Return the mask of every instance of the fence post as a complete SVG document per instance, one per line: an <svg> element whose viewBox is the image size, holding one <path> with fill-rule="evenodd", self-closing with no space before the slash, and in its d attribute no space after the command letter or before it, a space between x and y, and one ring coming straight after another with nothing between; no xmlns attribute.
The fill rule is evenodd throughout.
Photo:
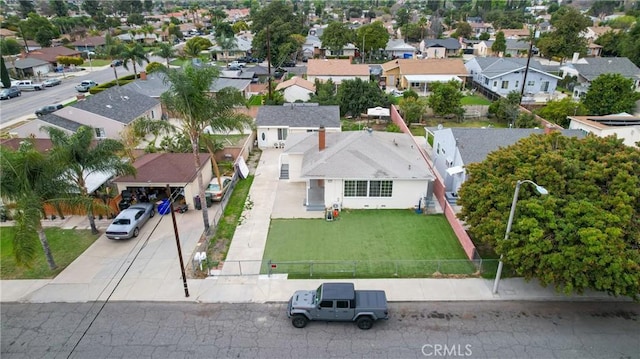
<svg viewBox="0 0 640 359"><path fill-rule="evenodd" d="M272 271L271 263L272 263L271 259L269 259L267 263L268 265L268 276L271 277Z"/></svg>

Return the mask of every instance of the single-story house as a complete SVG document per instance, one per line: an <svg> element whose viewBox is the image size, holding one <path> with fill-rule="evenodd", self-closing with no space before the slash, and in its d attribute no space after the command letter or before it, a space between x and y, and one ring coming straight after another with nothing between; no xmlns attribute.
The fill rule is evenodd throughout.
<svg viewBox="0 0 640 359"><path fill-rule="evenodd" d="M351 61L347 59L309 59L307 65L307 80L314 83L316 79L325 82L331 79L336 86L345 80L352 80L359 78L363 81L369 81L370 75L369 66L365 64L351 64Z"/></svg>
<svg viewBox="0 0 640 359"><path fill-rule="evenodd" d="M150 153L137 158L133 164L137 172L135 176L130 175L118 177L112 181L117 185L119 194L124 190L134 191L139 189L143 190L153 198L154 193L159 198L165 193L167 184L169 185L172 193L181 193L190 209L195 209L194 201L199 192L197 176L202 174L203 185L208 183L213 177L212 165L209 154L201 153L200 158L201 167L197 172L193 153Z"/></svg>
<svg viewBox="0 0 640 359"><path fill-rule="evenodd" d="M58 46L56 47L50 47L35 49L23 55L22 58L32 58L37 59L48 62L54 67L58 67L57 57L61 56L76 57L81 57L81 51L73 50L63 46Z"/></svg>
<svg viewBox="0 0 640 359"><path fill-rule="evenodd" d="M429 90L429 84L436 82L447 82L453 80L459 82L463 87L468 73L461 58L444 58L442 59L396 59L382 64L383 71L382 76L386 78L386 82L388 86L403 89L411 89L419 93L426 94Z"/></svg>
<svg viewBox="0 0 640 359"><path fill-rule="evenodd" d="M638 148L640 143L640 117L625 113L601 116L569 116L570 122L569 129L573 129L582 131L586 133L591 133L600 137L605 137L615 135L620 139L623 139L625 145Z"/></svg>
<svg viewBox="0 0 640 359"><path fill-rule="evenodd" d="M587 91L592 81L602 74L616 73L633 81L636 91L640 91L640 68L637 66L626 57L610 57L580 58L574 57L571 62L568 62L559 69L563 72L563 77L568 76L576 76L580 85L574 88L573 98L578 101Z"/></svg>
<svg viewBox="0 0 640 359"><path fill-rule="evenodd" d="M325 128L327 132L340 132L341 128L339 106L320 106L315 103L291 103L280 106L263 106L259 107L256 119L256 128L258 140L258 147L262 149L267 148L284 148L287 139L290 134L299 133L315 132L321 128Z"/></svg>
<svg viewBox="0 0 640 359"><path fill-rule="evenodd" d="M529 67L526 79L524 79L527 65L527 58L483 57L476 57L467 62L465 65L475 84L500 95L504 96L513 91L521 92L524 81L525 85L524 90L525 94L530 94L545 93L550 94L554 93L558 82L561 78L545 71L541 64L537 61L533 59L529 62Z"/></svg>
<svg viewBox="0 0 640 359"><path fill-rule="evenodd" d="M233 45L230 49L223 49L219 44L215 44L208 49L211 54L213 59L220 60L231 60L246 56L251 54L252 46L251 41L247 37L235 35Z"/></svg>
<svg viewBox="0 0 640 359"><path fill-rule="evenodd" d="M142 94L156 99L169 89L170 85L164 82L164 75L159 72L148 74L141 72L140 74L140 78L122 87L127 88ZM235 89L242 93L245 98L249 98L251 95L249 88L251 81L250 79L243 79L225 78L221 76L220 78L214 79L210 87L211 93L215 93L226 87L230 87ZM250 77L253 75L246 75ZM247 74L251 74L249 71Z"/></svg>
<svg viewBox="0 0 640 359"><path fill-rule="evenodd" d="M52 69L52 64L46 61L36 58L17 58L13 64L13 67L16 72L16 75L21 78L31 78L36 77L50 73Z"/></svg>
<svg viewBox="0 0 640 359"><path fill-rule="evenodd" d="M407 134L371 131L328 132L323 128L318 131L293 133L287 141L287 146L281 156L281 164L288 167L289 181L306 183L306 198L302 199L308 210L323 210L327 208L378 209L394 209L413 208L424 200L432 190L432 184L435 177L426 165L420 151Z"/></svg>
<svg viewBox="0 0 640 359"><path fill-rule="evenodd" d="M484 161L491 152L514 144L520 140L534 134L541 134L546 132L542 129L498 128L426 128L427 136L433 136L433 147L431 156L435 170L439 173L442 178L447 192L451 194L452 203L454 203L456 195L460 187L466 179L466 173L465 166L471 163L478 163ZM577 130L561 130L562 135L583 138L585 133Z"/></svg>
<svg viewBox="0 0 640 359"><path fill-rule="evenodd" d="M106 45L106 40L104 36L92 36L72 42L71 45L75 47L76 50L80 52L94 52L98 51Z"/></svg>
<svg viewBox="0 0 640 359"><path fill-rule="evenodd" d="M421 58L445 58L459 55L461 50L461 46L460 42L456 39L452 38L447 38L443 39L437 39L423 40L420 44Z"/></svg>
<svg viewBox="0 0 640 359"><path fill-rule="evenodd" d="M394 58L410 59L414 58L417 51L415 47L410 45L406 43L401 39L396 40L394 39L390 39L385 47L384 51L389 57Z"/></svg>
<svg viewBox="0 0 640 359"><path fill-rule="evenodd" d="M307 102L312 94L315 93L315 84L300 77L295 76L290 79L286 81L279 83L274 90L278 91L282 91L286 102Z"/></svg>

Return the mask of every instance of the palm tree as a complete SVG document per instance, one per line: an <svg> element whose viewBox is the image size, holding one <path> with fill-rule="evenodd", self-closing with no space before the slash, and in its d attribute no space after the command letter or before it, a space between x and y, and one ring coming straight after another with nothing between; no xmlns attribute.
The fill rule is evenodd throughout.
<svg viewBox="0 0 640 359"><path fill-rule="evenodd" d="M245 103L244 98L234 95L230 98L228 91L221 91L214 97L210 95L210 87L213 81L218 75L217 69L212 67L197 67L187 64L183 69L166 69L165 83L169 84L169 90L161 95L161 99L170 113L180 118L182 130L187 134L191 142L196 170L200 169L202 165L199 155L200 141L203 135L205 127L210 126L215 129L231 129L241 126L234 121L239 118L235 116L227 116L234 106ZM209 231L209 223L207 207L203 206L202 210L205 233ZM197 177L200 198L205 198L203 180L201 174ZM219 179L219 172L215 163L216 175Z"/></svg>
<svg viewBox="0 0 640 359"><path fill-rule="evenodd" d="M123 62L123 67L129 71L128 64L130 60L133 65L134 74L137 78L137 69L136 64L143 66L143 61L150 62L145 51L143 47L139 42L134 44L130 44L124 48L124 50L121 55Z"/></svg>
<svg viewBox="0 0 640 359"><path fill-rule="evenodd" d="M186 57L191 58L198 58L202 50L198 42L194 41L187 41L184 47L183 48L183 52Z"/></svg>
<svg viewBox="0 0 640 359"><path fill-rule="evenodd" d="M68 186L61 178L61 167L55 164L51 159L35 150L32 141L24 141L16 152L0 145L0 191L3 199L16 204L14 216L16 223L16 233L13 239L14 251L16 262L21 265L28 265L35 258L37 245L36 237L38 238L44 252L49 269L53 270L57 268L45 233L41 222L44 213L43 204L60 193L68 193Z"/></svg>
<svg viewBox="0 0 640 359"><path fill-rule="evenodd" d="M158 45L158 49L154 52L154 55L159 56L165 59L166 61L167 68L169 68L169 64L170 58L176 57L175 56L176 51L170 43L163 42Z"/></svg>
<svg viewBox="0 0 640 359"><path fill-rule="evenodd" d="M155 137L148 143L155 148L158 137L162 134L169 134L175 131L177 129L170 122L162 120L154 120L149 118L143 117L145 118L140 118L133 122L133 125L132 125L134 133L138 138L144 138L147 134L151 134Z"/></svg>
<svg viewBox="0 0 640 359"><path fill-rule="evenodd" d="M95 224L94 211L96 206L94 199L88 191L86 185L87 177L93 173L107 173L116 176L131 174L135 174L135 169L130 162L123 160L116 154L124 150L124 146L121 142L111 139L106 139L94 142L95 130L87 126L81 126L75 133L70 135L57 128L45 126L41 129L49 134L53 145L51 152L51 157L65 168L63 178L73 185L80 198L76 203L85 207L93 235L99 233Z"/></svg>
<svg viewBox="0 0 640 359"><path fill-rule="evenodd" d="M216 41L221 50L221 51L224 55L226 52L225 60L228 66L230 50L232 50L236 48L236 41L235 37L231 37L217 36Z"/></svg>

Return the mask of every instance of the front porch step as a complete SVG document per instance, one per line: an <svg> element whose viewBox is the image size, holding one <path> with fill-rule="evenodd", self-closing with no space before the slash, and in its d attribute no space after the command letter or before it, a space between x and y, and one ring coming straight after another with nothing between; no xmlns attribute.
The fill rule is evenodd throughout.
<svg viewBox="0 0 640 359"><path fill-rule="evenodd" d="M280 179L289 179L289 164L283 164L281 165L280 174Z"/></svg>

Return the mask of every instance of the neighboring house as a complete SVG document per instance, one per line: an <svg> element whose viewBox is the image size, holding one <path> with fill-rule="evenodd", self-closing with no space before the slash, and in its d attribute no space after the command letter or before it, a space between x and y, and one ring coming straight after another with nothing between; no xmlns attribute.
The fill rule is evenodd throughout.
<svg viewBox="0 0 640 359"><path fill-rule="evenodd" d="M432 184L435 177L425 164L418 148L413 143L408 134L372 131L329 132L322 129L316 132L292 134L287 141L287 146L280 158L282 166L287 166L291 182L306 182L306 198L302 199L308 210L323 210L328 208L379 209L400 209L413 208L432 192Z"/></svg>
<svg viewBox="0 0 640 359"><path fill-rule="evenodd" d="M633 80L636 91L640 91L640 69L626 57L583 58L578 60L575 56L572 61L567 63L559 69L563 71L563 76L576 76L580 86L574 86L573 99L578 100L585 95L592 81L602 74L616 73L626 78Z"/></svg>
<svg viewBox="0 0 640 359"><path fill-rule="evenodd" d="M155 72L151 74L147 74L144 72L140 72L140 78L122 87L127 88L147 96L154 98L160 98L161 94L169 90L170 84L164 82L164 75L160 72ZM231 87L242 93L245 98L249 98L250 96L249 87L251 83L251 79L241 79L240 79L222 77L214 79L210 87L210 92L215 93L226 87ZM247 71L247 76L252 77L251 73Z"/></svg>
<svg viewBox="0 0 640 359"><path fill-rule="evenodd" d="M459 55L461 50L461 46L460 42L456 39L452 38L448 38L444 39L439 39L423 40L420 44L421 58L445 58Z"/></svg>
<svg viewBox="0 0 640 359"><path fill-rule="evenodd" d="M303 102L307 102L315 91L315 85L311 82L304 79L300 77L295 76L288 80L278 84L275 89L277 91L282 91L286 102L290 103L299 101Z"/></svg>
<svg viewBox="0 0 640 359"><path fill-rule="evenodd" d="M323 127L329 132L340 132L341 128L339 106L320 106L314 103L293 103L280 106L260 106L255 120L258 140L258 147L262 149L267 148L280 148L285 147L286 140L290 134L299 133L314 132Z"/></svg>
<svg viewBox="0 0 640 359"><path fill-rule="evenodd" d="M90 96L84 100L63 108L53 113L28 122L24 125L11 130L21 137L48 138L46 134L40 130L41 125L54 126L68 133L73 133L82 125L94 127L97 139L105 138L120 139L122 130L136 119L143 117L158 120L163 116L159 100L141 94L130 88L116 86Z"/></svg>
<svg viewBox="0 0 640 359"><path fill-rule="evenodd" d="M63 46L58 46L54 47L41 48L31 51L22 55L22 58L29 58L36 59L48 62L54 67L58 67L57 57L61 56L74 57L81 57L81 51L73 50Z"/></svg>
<svg viewBox="0 0 640 359"><path fill-rule="evenodd" d="M332 52L332 51L328 49L324 49L325 51L325 55L328 56L336 57L340 56L347 57L354 57L356 56L356 52L358 49L354 44L350 43L347 43L343 48L336 52Z"/></svg>
<svg viewBox="0 0 640 359"><path fill-rule="evenodd" d="M14 63L14 67L16 74L19 78L30 78L42 75L47 74L52 71L52 66L49 62L35 58L26 58L24 59L16 59Z"/></svg>
<svg viewBox="0 0 640 359"><path fill-rule="evenodd" d="M599 137L605 137L615 135L620 139L623 139L625 145L638 148L640 141L640 117L635 116L625 113L602 116L569 116L570 122L569 128L582 131L586 133L591 133Z"/></svg>
<svg viewBox="0 0 640 359"><path fill-rule="evenodd" d="M8 29L2 28L0 28L0 39L13 38L15 39L16 37L16 32Z"/></svg>
<svg viewBox="0 0 640 359"><path fill-rule="evenodd" d="M472 29L472 31L475 37L477 37L483 33L488 33L492 35L495 31L491 23L485 23L481 21L479 22L469 22L468 20L468 22Z"/></svg>
<svg viewBox="0 0 640 359"><path fill-rule="evenodd" d="M104 36L92 36L72 42L71 45L74 46L77 51L82 52L95 52L99 51L104 48L106 44L106 40Z"/></svg>
<svg viewBox="0 0 640 359"><path fill-rule="evenodd" d="M446 191L450 193L447 197L451 197L451 202L455 202L456 194L466 178L465 166L472 163L478 163L484 161L491 152L514 144L520 140L534 134L541 134L546 132L542 129L496 128L445 128L439 129L427 128L427 136L433 136L433 151L431 155L434 167L443 179ZM585 134L577 130L562 130L562 135L582 138Z"/></svg>
<svg viewBox="0 0 640 359"><path fill-rule="evenodd" d="M200 172L204 183L208 183L213 176L210 154L200 153L201 168L196 172L194 155L190 153L150 153L137 158L133 164L136 169L136 175L120 176L112 181L118 186L118 194L127 189L133 193L141 189L153 199L154 194L159 197L166 192L166 185L170 186L171 193L184 196L184 201L188 204L190 209L195 209L194 200L199 192L197 177Z"/></svg>
<svg viewBox="0 0 640 359"><path fill-rule="evenodd" d="M251 42L247 37L235 35L233 46L229 49L224 49L217 44L215 44L208 49L214 59L220 60L232 60L240 58L251 54L252 47Z"/></svg>
<svg viewBox="0 0 640 359"><path fill-rule="evenodd" d="M590 43L596 40L605 33L613 30L611 27L607 26L590 26L582 32L579 35L586 39Z"/></svg>
<svg viewBox="0 0 640 359"><path fill-rule="evenodd" d="M496 30L496 33L500 31L504 33L505 39L525 39L529 37L530 35L530 31L528 28L524 27L521 29L504 29Z"/></svg>
<svg viewBox="0 0 640 359"><path fill-rule="evenodd" d="M545 71L541 64L537 61L532 59L529 64L529 68L526 79L524 79L527 63L527 58L519 58L477 57L464 64L476 85L498 94L504 96L513 91L521 92L524 80L525 84L524 90L525 94L532 94L545 93L550 94L554 93L559 79L561 78Z"/></svg>
<svg viewBox="0 0 640 359"><path fill-rule="evenodd" d="M600 57L602 53L603 46L593 43L589 43L587 46L587 51L586 56L589 57Z"/></svg>
<svg viewBox="0 0 640 359"><path fill-rule="evenodd" d="M325 82L331 79L334 84L339 84L345 80L355 80L357 77L364 81L369 81L369 66L365 64L351 64L351 61L347 59L309 59L307 65L307 80L314 83L316 79L320 81Z"/></svg>
<svg viewBox="0 0 640 359"><path fill-rule="evenodd" d="M401 39L396 40L394 39L390 39L387 44L384 50L387 55L392 58L397 58L410 59L414 58L417 51L415 47L410 45L406 43Z"/></svg>
<svg viewBox="0 0 640 359"><path fill-rule="evenodd" d="M311 29L309 35L306 37L305 42L302 46L303 57L304 56L309 59L316 57L324 57L324 51L322 48L322 44L318 36L311 34L313 30L322 30L319 28L317 29Z"/></svg>
<svg viewBox="0 0 640 359"><path fill-rule="evenodd" d="M522 56L526 57L528 53L530 43L525 39L505 39L506 45L506 50L502 56L509 57L522 57ZM474 45L474 53L478 56L484 57L491 56L495 56L499 55L492 50L492 47L495 41L493 40L484 40L486 41L481 41Z"/></svg>
<svg viewBox="0 0 640 359"><path fill-rule="evenodd" d="M128 32L117 36L117 38L124 42L134 42L146 44L151 44L162 41L161 36L157 34L153 33L140 33L136 32L133 36L132 34Z"/></svg>
<svg viewBox="0 0 640 359"><path fill-rule="evenodd" d="M462 87L466 81L468 73L461 58L446 58L444 59L402 59L392 60L383 64L382 67L383 72L382 76L386 78L386 82L388 86L403 89L411 89L422 94L427 94L431 83L438 82L459 81Z"/></svg>

